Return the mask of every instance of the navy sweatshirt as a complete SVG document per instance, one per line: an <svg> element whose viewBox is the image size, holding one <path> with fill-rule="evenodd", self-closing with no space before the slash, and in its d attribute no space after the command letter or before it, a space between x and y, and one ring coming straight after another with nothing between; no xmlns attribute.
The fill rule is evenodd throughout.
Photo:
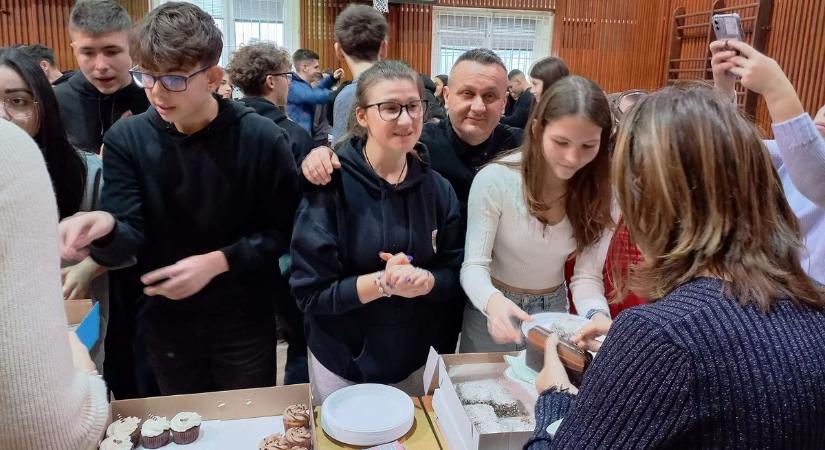
<svg viewBox="0 0 825 450"><path fill-rule="evenodd" d="M825 449L825 312L796 306L788 300L779 301L770 313L764 314L756 306L742 306L735 300L722 294L722 281L710 278L698 278L684 284L656 303L623 311L612 326L601 350L586 374L577 397L551 390L541 396L536 406L536 433L525 449L670 448L725 449ZM565 417L552 443L545 430L549 424Z"/></svg>
<svg viewBox="0 0 825 450"><path fill-rule="evenodd" d="M287 117L280 108L265 98L252 96L254 97L246 97L239 100L247 106L253 108L257 114L261 115L273 121L284 130L298 168L299 168L303 160L314 147L312 138L307 131Z"/></svg>
<svg viewBox="0 0 825 450"><path fill-rule="evenodd" d="M219 99L219 114L205 129L185 136L160 117L153 107L143 114L117 122L105 136L104 181L100 209L112 213L116 219L115 230L92 247L91 256L103 266L118 266L133 256L142 255L141 266L147 271L173 264L186 257L222 249L228 262L229 271L214 278L204 289L185 300L171 301L162 297L153 297L153 312L172 314L193 311L216 314L229 310L258 310L271 316L273 287L279 274L277 258L287 250L298 196L295 163L282 130L272 122L239 103Z"/></svg>
<svg viewBox="0 0 825 450"><path fill-rule="evenodd" d="M305 326L310 350L323 365L334 373L354 382L397 383L426 363L429 348L439 337L445 310L455 308L452 303L460 301L459 269L463 258L463 236L460 231L459 204L451 187L442 177L412 155L408 155L407 178L395 188L377 175L362 157L362 141L355 137L337 150L343 169L334 172L332 184L308 188L298 209L291 249L292 261L290 282L294 295L305 315ZM398 297L382 298L364 305L358 300L356 277L383 269L386 264L377 256L380 251L413 255L413 265L430 270L436 279L429 295L412 299Z"/></svg>
<svg viewBox="0 0 825 450"><path fill-rule="evenodd" d="M103 142L104 135L112 125L125 115L136 115L145 112L149 106L149 102L143 89L132 83L112 94L106 95L99 92L86 78L82 72L77 71L66 81L55 86L54 91L58 101L62 121L70 141L75 148L92 153L100 153L100 147Z"/></svg>

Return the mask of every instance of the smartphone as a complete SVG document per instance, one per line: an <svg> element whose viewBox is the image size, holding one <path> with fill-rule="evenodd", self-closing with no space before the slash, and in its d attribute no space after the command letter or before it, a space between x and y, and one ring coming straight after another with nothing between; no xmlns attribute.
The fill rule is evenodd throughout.
<svg viewBox="0 0 825 450"><path fill-rule="evenodd" d="M711 25L715 34L716 40L735 40L744 41L743 37L744 35L739 14L735 13L729 14L717 14L712 16Z"/></svg>

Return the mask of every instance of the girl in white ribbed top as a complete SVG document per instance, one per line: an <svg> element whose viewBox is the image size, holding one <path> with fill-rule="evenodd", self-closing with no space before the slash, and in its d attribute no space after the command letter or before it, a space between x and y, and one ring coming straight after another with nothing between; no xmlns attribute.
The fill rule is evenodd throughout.
<svg viewBox="0 0 825 450"><path fill-rule="evenodd" d="M614 222L611 213L611 196L608 180L609 157L608 153L612 124L609 104L602 90L594 82L572 75L557 81L543 96L531 115L522 147L482 169L475 178L469 196L465 257L461 272L461 283L471 302L465 309L460 348L461 352L511 351L522 347L519 322L531 319L530 314L541 312L566 312L567 294L564 279L564 263L572 256L577 257L570 287L577 313L590 318L598 314L609 320L609 311L604 292L602 272Z"/></svg>

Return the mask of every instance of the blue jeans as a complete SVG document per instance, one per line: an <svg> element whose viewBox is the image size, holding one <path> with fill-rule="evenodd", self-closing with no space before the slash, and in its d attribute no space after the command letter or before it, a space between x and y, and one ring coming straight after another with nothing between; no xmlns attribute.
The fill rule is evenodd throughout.
<svg viewBox="0 0 825 450"><path fill-rule="evenodd" d="M487 317L468 301L465 305L459 351L461 353L511 352L525 349L526 343L516 344L511 343L499 344L494 341L487 328ZM523 310L529 314L533 314L545 312L567 312L567 289L565 285L561 285L555 291L540 295L524 294L501 290L504 296L512 301ZM514 325L520 328L522 321L514 321Z"/></svg>

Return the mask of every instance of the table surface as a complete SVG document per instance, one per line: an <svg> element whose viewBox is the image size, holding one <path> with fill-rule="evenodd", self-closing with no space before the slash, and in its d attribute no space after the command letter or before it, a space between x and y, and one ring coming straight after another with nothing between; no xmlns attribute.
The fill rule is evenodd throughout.
<svg viewBox="0 0 825 450"><path fill-rule="evenodd" d="M448 447L447 442L438 425L435 414L432 402L433 402L432 396L424 396L426 397L421 397L421 401L429 421L434 434L442 450L449 450Z"/></svg>
<svg viewBox="0 0 825 450"><path fill-rule="evenodd" d="M412 397L415 410L415 421L412 429L399 440L406 450L433 450L446 449L441 445L444 441L440 434L435 425L435 418L432 412L432 401L431 397L418 398ZM336 441L331 438L323 431L321 423L321 407L314 407L317 449L322 450L345 449L364 449L369 447L354 446Z"/></svg>

